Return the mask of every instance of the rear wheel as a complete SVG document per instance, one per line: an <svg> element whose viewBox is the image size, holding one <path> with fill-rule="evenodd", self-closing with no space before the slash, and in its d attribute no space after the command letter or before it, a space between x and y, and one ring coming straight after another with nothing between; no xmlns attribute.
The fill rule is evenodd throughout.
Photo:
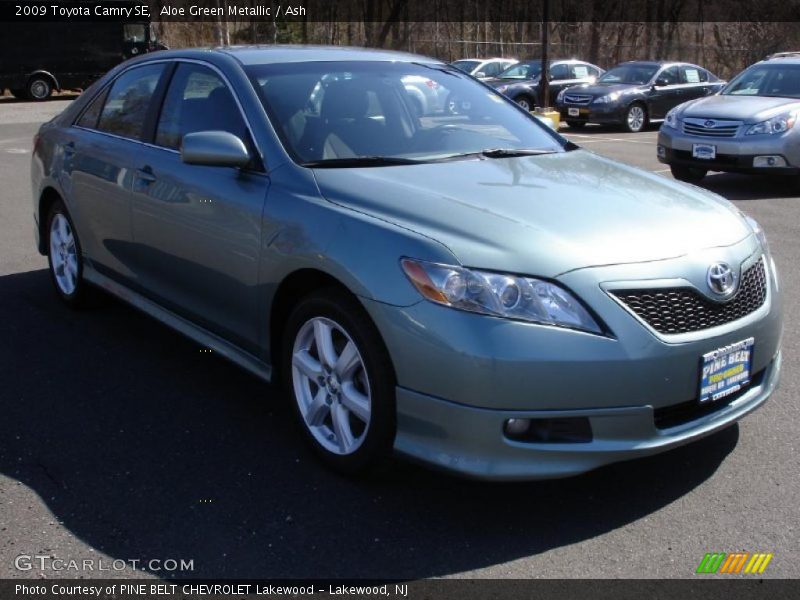
<svg viewBox="0 0 800 600"><path fill-rule="evenodd" d="M569 128L576 129L581 129L585 127L586 123L587 122L579 121L573 121L567 120L566 122Z"/></svg>
<svg viewBox="0 0 800 600"><path fill-rule="evenodd" d="M681 166L674 165L670 165L670 169L672 174L675 179L686 182L695 184L700 182L706 175L708 171L705 169Z"/></svg>
<svg viewBox="0 0 800 600"><path fill-rule="evenodd" d="M382 463L391 453L396 429L395 380L389 357L377 330L360 304L343 290L329 288L315 293L300 301L289 317L282 345L282 380L293 405L301 429L314 450L328 465L343 473L360 474Z"/></svg>
<svg viewBox="0 0 800 600"><path fill-rule="evenodd" d="M49 270L56 292L63 301L71 307L79 307L86 304L90 293L88 285L83 279L83 262L80 243L73 224L64 204L59 200L51 208L47 221L47 241Z"/></svg>
<svg viewBox="0 0 800 600"><path fill-rule="evenodd" d="M31 100L40 101L46 100L51 96L53 88L51 78L41 75L34 75L29 79L26 90L28 96Z"/></svg>
<svg viewBox="0 0 800 600"><path fill-rule="evenodd" d="M646 108L641 103L635 103L629 106L625 114L624 126L627 131L635 133L643 130L647 126L648 118Z"/></svg>

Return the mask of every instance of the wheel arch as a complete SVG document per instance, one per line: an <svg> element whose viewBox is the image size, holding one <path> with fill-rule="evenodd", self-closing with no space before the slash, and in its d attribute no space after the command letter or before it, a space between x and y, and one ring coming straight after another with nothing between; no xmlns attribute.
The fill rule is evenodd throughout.
<svg viewBox="0 0 800 600"><path fill-rule="evenodd" d="M63 202L63 197L56 189L51 186L45 187L40 195L38 205L38 250L40 254L47 256L47 216L55 203L59 201Z"/></svg>
<svg viewBox="0 0 800 600"><path fill-rule="evenodd" d="M56 76L52 73L44 69L40 69L32 72L27 75L26 80L26 88L32 79L37 76L41 76L45 77L49 79L52 85L53 90L61 91L60 84Z"/></svg>

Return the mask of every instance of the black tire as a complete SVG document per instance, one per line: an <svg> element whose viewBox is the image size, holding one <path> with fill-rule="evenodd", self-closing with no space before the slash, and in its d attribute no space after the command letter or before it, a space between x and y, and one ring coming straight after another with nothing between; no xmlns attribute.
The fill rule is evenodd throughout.
<svg viewBox="0 0 800 600"><path fill-rule="evenodd" d="M78 235L68 211L62 201L58 200L52 206L46 218L46 227L44 231L50 277L57 294L62 301L71 308L82 308L90 305L93 297L93 290L83 278L83 261L82 252ZM65 291L63 287L59 282L54 264L53 253L51 242L51 232L53 223L58 215L65 217L68 223L74 242L74 251L77 262L77 274L75 278L76 283L73 291Z"/></svg>
<svg viewBox="0 0 800 600"><path fill-rule="evenodd" d="M637 102L633 102L627 109L624 117L623 126L626 131L632 133L637 133L645 130L649 123L647 109L644 104ZM637 114L640 110L642 115L641 120L637 119L632 119L632 115Z"/></svg>
<svg viewBox="0 0 800 600"><path fill-rule="evenodd" d="M280 350L280 380L286 395L290 399L299 428L314 451L325 463L337 471L347 475L362 475L385 463L392 452L396 430L395 376L389 356L378 331L362 306L353 296L338 288L326 288L313 293L299 301L288 318ZM338 454L324 447L312 432L302 413L295 389L295 375L292 361L295 342L304 325L316 317L331 320L343 329L355 344L360 355L370 392L370 413L368 426L363 431L363 439L355 450L348 454ZM324 386L320 385L315 390L324 390Z"/></svg>
<svg viewBox="0 0 800 600"><path fill-rule="evenodd" d="M26 94L29 99L35 101L43 101L49 99L52 94L53 88L53 83L51 79L44 75L33 75L28 81L26 89Z"/></svg>
<svg viewBox="0 0 800 600"><path fill-rule="evenodd" d="M514 102L515 102L521 107L531 113L535 108L535 100L530 96L524 94L514 98Z"/></svg>
<svg viewBox="0 0 800 600"><path fill-rule="evenodd" d="M574 129L581 129L585 127L586 126L586 122L580 121L573 121L567 120L566 123L569 128Z"/></svg>
<svg viewBox="0 0 800 600"><path fill-rule="evenodd" d="M707 169L689 167L674 165L670 165L670 169L672 174L675 179L685 182L695 184L699 183L706 175L708 171Z"/></svg>

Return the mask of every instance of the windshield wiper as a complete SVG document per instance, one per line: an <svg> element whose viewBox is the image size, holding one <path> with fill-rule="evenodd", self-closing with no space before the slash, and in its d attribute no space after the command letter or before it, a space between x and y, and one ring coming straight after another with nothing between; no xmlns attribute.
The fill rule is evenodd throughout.
<svg viewBox="0 0 800 600"><path fill-rule="evenodd" d="M555 150L543 149L508 148L494 148L492 149L484 149L479 154L488 158L499 158L525 156L542 155L555 153Z"/></svg>
<svg viewBox="0 0 800 600"><path fill-rule="evenodd" d="M419 164L426 162L422 160L398 157L378 156L362 156L360 157L355 157L315 160L301 163L301 166L312 168L337 168L360 167L370 167L389 166Z"/></svg>

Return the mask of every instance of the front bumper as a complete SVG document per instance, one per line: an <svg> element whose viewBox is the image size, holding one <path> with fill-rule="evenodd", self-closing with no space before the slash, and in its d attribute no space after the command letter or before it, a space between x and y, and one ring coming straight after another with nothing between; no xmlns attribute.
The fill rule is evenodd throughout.
<svg viewBox="0 0 800 600"><path fill-rule="evenodd" d="M624 107L616 103L580 105L574 105L562 103L557 106L562 121L566 121L582 123L609 124L619 124L624 122L625 114ZM578 116L569 114L569 109L577 109L579 112Z"/></svg>
<svg viewBox="0 0 800 600"><path fill-rule="evenodd" d="M740 136L729 138L714 138L689 135L677 129L662 127L658 136L658 160L665 164L717 171L756 174L795 175L800 174L800 138L790 133L782 135ZM716 158L712 160L692 158L693 144L710 144L716 146ZM754 159L759 156L778 156L784 159L786 166L768 167L754 167Z"/></svg>
<svg viewBox="0 0 800 600"><path fill-rule="evenodd" d="M727 324L687 334L664 336L646 326L607 293L619 282L661 282L698 285L705 280L707 266L717 260L742 261L743 268L762 256L752 235L727 249L715 248L695 256L646 263L607 266L573 271L558 279L583 299L614 334L605 336L466 313L423 301L408 307L391 306L368 300L363 301L387 345L397 376L398 429L395 447L399 452L469 476L501 479L557 477L577 474L608 463L651 454L689 442L731 424L764 402L777 385L780 368L781 302L774 266L769 259L767 296L763 305L752 313ZM720 401L713 410L692 412L698 397L701 355L752 336L756 339L752 360L753 383L730 402ZM538 443L512 441L503 434L503 422L510 418L548 419L580 416L588 419L593 434L590 442ZM688 407L683 419L659 421L658 416Z"/></svg>
<svg viewBox="0 0 800 600"><path fill-rule="evenodd" d="M780 378L781 358L780 352L767 368L760 383L718 410L686 424L667 429L658 429L655 425L653 406L622 406L617 408L567 411L508 411L474 408L418 393L401 387L397 388L398 431L394 448L401 454L468 477L495 480L541 479L572 476L612 463L651 455L684 445L716 432L734 423L763 404L776 388ZM594 437L589 443L527 443L512 441L503 435L503 423L510 418L551 418L556 417L588 417Z"/></svg>

